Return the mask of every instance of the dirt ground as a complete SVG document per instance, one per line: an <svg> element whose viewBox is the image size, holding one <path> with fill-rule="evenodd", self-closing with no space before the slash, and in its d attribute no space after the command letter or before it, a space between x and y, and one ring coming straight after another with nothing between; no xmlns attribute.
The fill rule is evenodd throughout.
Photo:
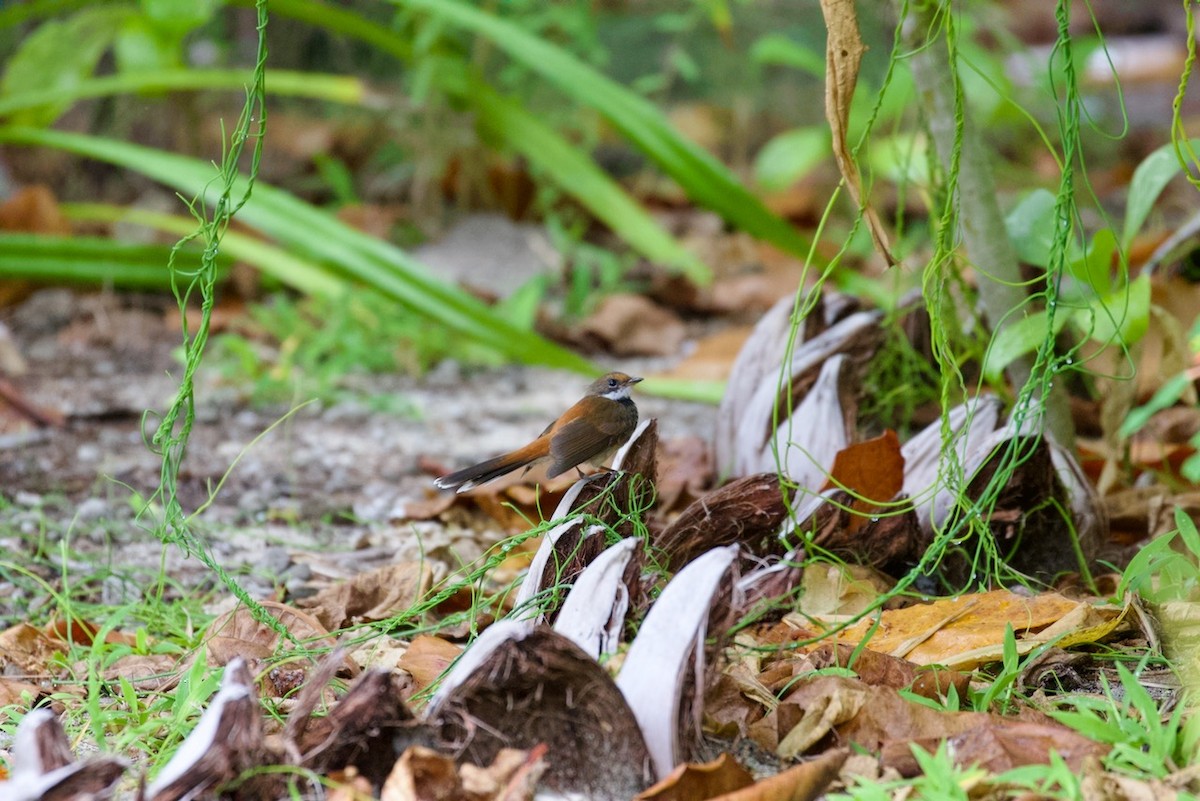
<svg viewBox="0 0 1200 801"><path fill-rule="evenodd" d="M334 580L388 562L426 555L452 562L473 558L502 532L482 530L477 522L402 521L404 505L431 497L433 477L420 462L456 467L523 444L583 393L587 377L523 366L469 371L447 361L422 378L397 375L363 376L370 392L401 394L416 412L408 416L373 411L355 402L307 405L265 434L289 410L252 408L237 388L222 383L211 369L198 375L198 417L180 477L179 493L187 512L196 509L219 482L225 481L197 521L218 560L253 594L264 596L280 585L303 585L316 570ZM75 568L103 575L101 600L107 603L129 602L158 571L164 547L135 517L133 495L148 496L158 484L161 461L146 443L178 385L180 332L169 316L174 301L163 296L42 290L0 314L29 370L8 380L33 407L62 419L61 426L35 427L0 405L0 524L0 553L18 563L37 552L54 554L66 538ZM636 397L642 416L658 418L662 438L711 433L715 408L643 395ZM197 561L171 546L165 549L167 572L184 586L204 585L212 580ZM666 367L661 360L609 360L605 365L644 376ZM20 592L0 581L0 620L16 612Z"/></svg>

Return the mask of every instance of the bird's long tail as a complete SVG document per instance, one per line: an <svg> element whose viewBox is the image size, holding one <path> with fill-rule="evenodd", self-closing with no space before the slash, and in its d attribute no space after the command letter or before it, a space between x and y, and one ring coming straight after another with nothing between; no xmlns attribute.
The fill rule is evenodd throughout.
<svg viewBox="0 0 1200 801"><path fill-rule="evenodd" d="M441 477L435 480L435 486L442 489L454 489L459 493L465 492L520 468L531 465L537 459L526 456L517 450L476 464Z"/></svg>

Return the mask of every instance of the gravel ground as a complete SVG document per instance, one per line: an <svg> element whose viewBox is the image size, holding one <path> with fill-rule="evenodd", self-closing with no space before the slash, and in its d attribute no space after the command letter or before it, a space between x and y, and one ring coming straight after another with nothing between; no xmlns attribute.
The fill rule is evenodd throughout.
<svg viewBox="0 0 1200 801"><path fill-rule="evenodd" d="M198 508L212 487L226 479L198 521L218 560L254 593L266 595L279 581L303 583L315 567L327 576L347 575L390 561L442 552L450 562L474 556L501 532L481 530L478 522L393 522L403 504L431 497L433 477L420 466L421 459L453 468L523 444L583 394L587 377L525 366L469 371L447 361L422 378L388 375L362 377L365 391L401 395L414 412L408 415L381 413L356 403L310 404L273 427L287 409L253 409L207 374L200 377L198 418L180 477L179 494L186 510ZM63 426L40 429L0 428L0 495L9 502L0 511L0 551L19 561L37 551L55 553L57 541L66 537L81 570L104 570L104 600L119 604L157 573L163 554L162 544L134 520L131 490L144 498L157 484L161 460L147 448L143 434L157 422L142 411L165 408L177 386L179 333L164 322L165 299L134 295L83 295L49 289L0 314L29 370L11 382L36 407L63 415ZM643 396L637 398L642 416L659 418L661 438L712 433L714 407ZM166 550L167 573L187 587L212 581L202 566L173 547ZM607 366L643 375L666 368L665 361L613 360ZM3 599L20 593L0 583L0 618L19 608Z"/></svg>

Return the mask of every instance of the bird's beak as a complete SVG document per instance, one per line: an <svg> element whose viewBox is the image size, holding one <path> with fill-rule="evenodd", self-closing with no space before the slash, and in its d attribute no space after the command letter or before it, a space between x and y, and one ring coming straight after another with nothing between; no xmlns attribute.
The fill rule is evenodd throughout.
<svg viewBox="0 0 1200 801"><path fill-rule="evenodd" d="M631 377L628 382L630 384L635 384L643 381L643 377Z"/></svg>

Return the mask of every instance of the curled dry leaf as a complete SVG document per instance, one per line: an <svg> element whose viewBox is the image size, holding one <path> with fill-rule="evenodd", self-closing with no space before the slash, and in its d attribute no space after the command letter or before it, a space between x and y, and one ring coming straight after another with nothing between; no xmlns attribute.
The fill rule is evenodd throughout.
<svg viewBox="0 0 1200 801"><path fill-rule="evenodd" d="M876 249L890 267L897 263L890 249L887 235L877 211L866 200L857 166L848 143L849 118L861 60L866 48L860 36L854 0L820 0L827 30L825 106L825 114L831 129L835 159L851 195L862 211Z"/></svg>
<svg viewBox="0 0 1200 801"><path fill-rule="evenodd" d="M298 605L309 610L327 631L338 630L349 625L386 619L410 609L427 593L432 577L432 568L427 561L388 565L357 575L349 580L328 587L310 597L298 600Z"/></svg>
<svg viewBox="0 0 1200 801"><path fill-rule="evenodd" d="M583 339L599 345L617 355L636 355L667 356L677 353L686 335L685 326L676 314L641 295L631 294L612 294L604 298L594 312L583 323L579 332Z"/></svg>
<svg viewBox="0 0 1200 801"><path fill-rule="evenodd" d="M691 801L695 799L708 799L753 785L753 777L728 754L722 754L712 761L698 764L688 763L679 765L667 776L635 797L635 801Z"/></svg>
<svg viewBox="0 0 1200 801"><path fill-rule="evenodd" d="M54 656L64 653L67 649L67 644L58 638L50 636L41 630L26 623L19 623L0 633L0 668L4 668L8 675L18 674L26 676L46 675L49 671L49 662Z"/></svg>
<svg viewBox="0 0 1200 801"><path fill-rule="evenodd" d="M987 768L999 772L1023 764L1048 764L1051 754L1059 754L1076 771L1087 757L1102 756L1108 749L1059 724L1030 724L980 712L948 712L905 699L891 688L867 685L858 680L835 676L823 676L799 681L776 710L751 729L754 734L771 740L777 731L779 754L789 759L832 741L856 745L872 753L880 754L884 762L909 776L912 761L910 746L915 740L931 750L947 738L964 746L968 751L951 750L958 764L965 766L983 760ZM771 728L790 720L787 730ZM989 753L987 744L1004 744Z"/></svg>
<svg viewBox="0 0 1200 801"><path fill-rule="evenodd" d="M103 676L104 680L111 682L123 679L129 682L135 689L145 692L166 692L177 685L186 666L173 656L165 654L156 654L144 655L130 654L119 658L105 669ZM192 662L190 657L186 663Z"/></svg>
<svg viewBox="0 0 1200 801"><path fill-rule="evenodd" d="M462 652L462 648L440 637L429 635L419 635L414 639L398 662L397 667L409 673L413 680L417 692L431 686L449 668Z"/></svg>
<svg viewBox="0 0 1200 801"><path fill-rule="evenodd" d="M206 637L210 665L219 666L228 664L240 656L252 659L262 659L271 656L279 644L280 635L273 629L255 619L250 610L244 607L239 607L219 617L210 624ZM281 603L270 601L264 601L259 604L292 634L295 639L302 641L323 640L322 644L332 647L334 643L327 630L312 616Z"/></svg>
<svg viewBox="0 0 1200 801"><path fill-rule="evenodd" d="M570 641L544 626L529 630L520 622L502 621L485 630L460 659L431 701L427 719L442 744L475 764L489 763L503 747L529 748L544 742L548 747L545 787L553 790L582 793L598 799L626 799L648 785L652 768L641 731L628 703L601 667Z"/></svg>
<svg viewBox="0 0 1200 801"><path fill-rule="evenodd" d="M844 749L834 749L813 760L804 762L761 780L751 786L713 797L710 801L812 801L823 796L836 778L850 753Z"/></svg>
<svg viewBox="0 0 1200 801"><path fill-rule="evenodd" d="M787 516L782 487L776 473L760 473L737 479L701 497L684 510L678 518L655 537L655 547L661 552L664 565L668 570L677 570L699 555L719 546L737 544L749 553L759 555L783 553L784 547L778 536L779 528Z"/></svg>
<svg viewBox="0 0 1200 801"><path fill-rule="evenodd" d="M38 685L22 681L0 677L0 708L10 706L31 708L42 695L43 691ZM1 715L0 720L6 719L8 715ZM30 699L26 703L25 698Z"/></svg>

